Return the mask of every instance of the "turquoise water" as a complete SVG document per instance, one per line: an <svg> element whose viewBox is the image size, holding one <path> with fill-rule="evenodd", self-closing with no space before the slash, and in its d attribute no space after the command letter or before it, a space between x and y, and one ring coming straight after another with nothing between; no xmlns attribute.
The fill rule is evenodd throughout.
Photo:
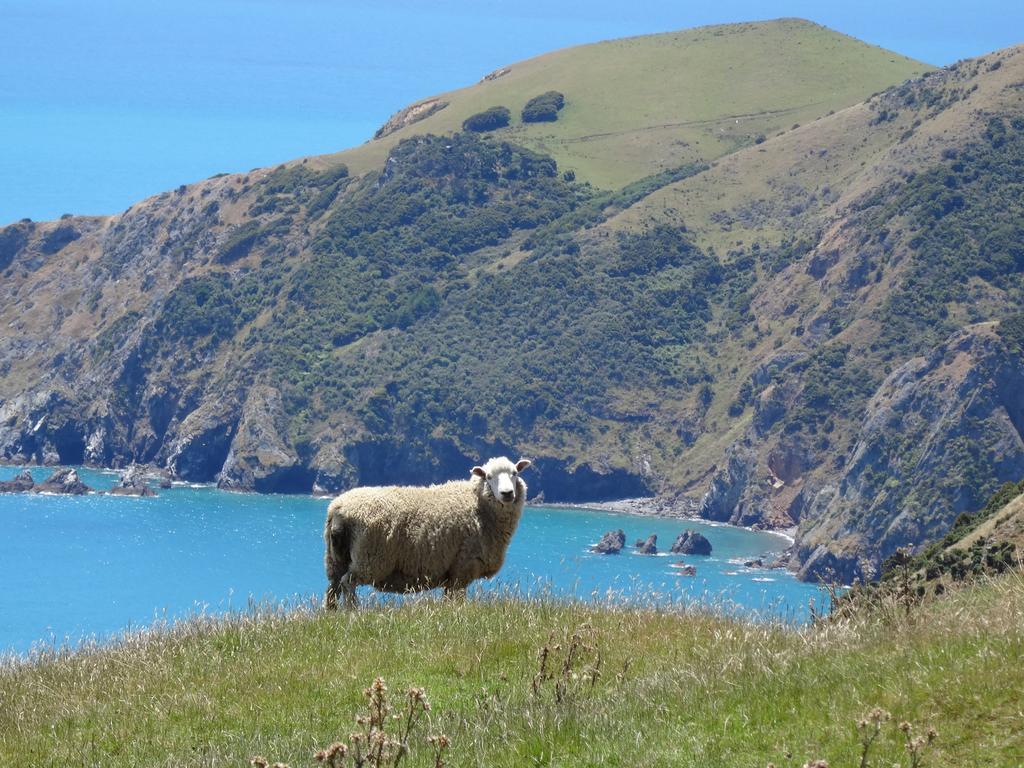
<svg viewBox="0 0 1024 768"><path fill-rule="evenodd" d="M93 495L81 497L0 495L0 575L0 651L26 652L38 643L76 643L87 637L105 638L124 630L200 612L217 613L246 607L250 601L303 601L324 589L322 527L328 500L305 497L225 493L210 487L177 486L149 499ZM782 550L788 542L781 536L697 522L637 517L585 510L527 508L500 576L475 588L490 591L511 588L527 594L550 593L587 600L639 600L666 605L706 602L727 611L753 612L790 621L805 621L810 597L820 603L819 588L799 582L785 572L747 569L733 561ZM587 550L608 529L623 528L629 544L654 532L665 548L684 527L700 529L714 545L713 556L684 558L698 567L697 577L677 577L669 566L680 556L594 555ZM110 488L117 476L83 469L82 478L95 489ZM0 480L13 477L18 469L0 466ZM37 480L48 477L50 469L32 470Z"/></svg>

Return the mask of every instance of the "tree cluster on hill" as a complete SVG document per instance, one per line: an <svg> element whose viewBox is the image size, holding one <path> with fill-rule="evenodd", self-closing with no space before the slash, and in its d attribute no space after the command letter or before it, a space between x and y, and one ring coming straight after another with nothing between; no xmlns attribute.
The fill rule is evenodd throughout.
<svg viewBox="0 0 1024 768"><path fill-rule="evenodd" d="M565 100L563 94L557 91L548 91L529 100L522 110L521 118L524 123L537 122L553 122L557 120L559 111L564 107Z"/></svg>
<svg viewBox="0 0 1024 768"><path fill-rule="evenodd" d="M511 112L505 106L494 106L482 112L472 115L465 120L462 125L464 131L481 132L487 132L508 126L511 119Z"/></svg>

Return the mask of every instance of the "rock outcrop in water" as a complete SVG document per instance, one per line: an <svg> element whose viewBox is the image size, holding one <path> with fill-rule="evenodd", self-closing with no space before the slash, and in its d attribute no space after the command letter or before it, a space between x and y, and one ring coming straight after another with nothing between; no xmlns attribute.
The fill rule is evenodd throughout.
<svg viewBox="0 0 1024 768"><path fill-rule="evenodd" d="M0 481L0 493L23 493L31 491L35 485L34 480L28 470L23 470L11 480L7 481Z"/></svg>
<svg viewBox="0 0 1024 768"><path fill-rule="evenodd" d="M646 555L654 555L658 553L657 546L656 547L657 537L655 534L651 534L646 540L638 541L635 546L636 552L637 554Z"/></svg>
<svg viewBox="0 0 1024 768"><path fill-rule="evenodd" d="M152 490L146 482L145 476L143 468L137 465L132 465L122 474L117 485L110 489L109 494L114 495L144 497L155 497L156 493Z"/></svg>
<svg viewBox="0 0 1024 768"><path fill-rule="evenodd" d="M75 468L62 468L57 470L45 481L36 485L32 490L37 493L47 493L69 495L82 495L90 493L94 490L82 482Z"/></svg>
<svg viewBox="0 0 1024 768"><path fill-rule="evenodd" d="M688 529L679 534L671 546L670 552L680 554L691 554L707 556L711 554L712 550L712 546L709 540L702 533Z"/></svg>
<svg viewBox="0 0 1024 768"><path fill-rule="evenodd" d="M599 541L599 542L591 547L591 551L601 554L619 554L625 544L625 534L623 530L619 530L606 532Z"/></svg>

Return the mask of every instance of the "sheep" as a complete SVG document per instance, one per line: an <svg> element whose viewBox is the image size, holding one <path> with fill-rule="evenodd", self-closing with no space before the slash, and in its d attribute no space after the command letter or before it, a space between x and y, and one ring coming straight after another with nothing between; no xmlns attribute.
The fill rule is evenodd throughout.
<svg viewBox="0 0 1024 768"><path fill-rule="evenodd" d="M520 520L528 488L519 474L532 463L524 458L514 463L502 456L472 468L470 479L425 487L364 487L352 489L335 498L329 505L325 527L325 562L328 585L324 604L329 611L335 609L340 595L349 608L357 605L355 587L369 584L381 592L409 592L443 587L447 596L463 594L473 580L493 577L503 565L507 549Z"/></svg>

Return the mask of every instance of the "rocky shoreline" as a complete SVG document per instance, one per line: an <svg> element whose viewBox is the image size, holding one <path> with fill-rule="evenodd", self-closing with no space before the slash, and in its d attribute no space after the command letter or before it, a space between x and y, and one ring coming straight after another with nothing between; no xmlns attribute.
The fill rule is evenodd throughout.
<svg viewBox="0 0 1024 768"><path fill-rule="evenodd" d="M759 558L748 563L748 567L756 567L768 569L791 568L795 547L796 526L776 529L737 525L731 523L709 520L700 516L698 512L700 503L686 498L666 499L655 497L639 497L625 499L586 503L545 503L542 499L531 503L537 506L559 509L594 510L644 517L655 517L699 522L714 526L728 527L774 534L786 539L788 544L777 558L769 561Z"/></svg>
<svg viewBox="0 0 1024 768"><path fill-rule="evenodd" d="M699 521L710 525L732 527L775 534L789 539L791 543L795 540L796 526L777 528L737 525L730 523L712 520L699 516L700 502L686 498L667 499L656 497L639 497L625 499L583 503L551 503L540 500L532 500L527 504L559 509L595 510L646 517L655 517Z"/></svg>
<svg viewBox="0 0 1024 768"><path fill-rule="evenodd" d="M699 502L686 498L668 499L657 497L636 497L616 500L574 503L548 502L541 500L530 500L528 504L559 509L579 509L596 510L647 517L658 517L695 520L701 519L698 514Z"/></svg>
<svg viewBox="0 0 1024 768"><path fill-rule="evenodd" d="M143 497L154 497L158 494L148 485L147 480L154 480L162 489L171 488L171 481L164 474L153 472L150 468L138 465L131 465L120 473L119 479L113 487L106 491L94 489L82 481L75 467L57 467L46 480L37 482L27 468L23 468L15 477L9 480L0 480L0 494L40 494L77 496L91 494Z"/></svg>

